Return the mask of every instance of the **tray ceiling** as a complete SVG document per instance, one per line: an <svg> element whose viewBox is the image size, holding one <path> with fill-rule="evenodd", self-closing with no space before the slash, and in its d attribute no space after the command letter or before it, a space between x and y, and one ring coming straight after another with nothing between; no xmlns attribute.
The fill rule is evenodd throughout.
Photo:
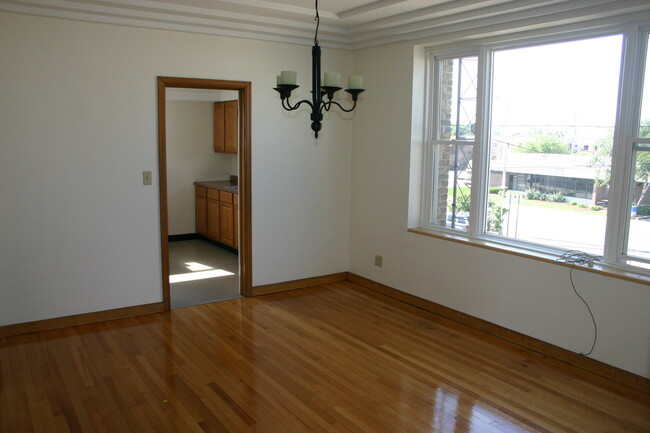
<svg viewBox="0 0 650 433"><path fill-rule="evenodd" d="M429 39L441 45L478 37L488 37L509 33L534 31L552 26L579 25L589 28L650 18L650 0L319 0L319 7L321 20L319 39L323 46L346 49L360 48L407 40ZM314 0L0 0L0 9L4 11L116 24L202 33L312 45L314 33Z"/></svg>

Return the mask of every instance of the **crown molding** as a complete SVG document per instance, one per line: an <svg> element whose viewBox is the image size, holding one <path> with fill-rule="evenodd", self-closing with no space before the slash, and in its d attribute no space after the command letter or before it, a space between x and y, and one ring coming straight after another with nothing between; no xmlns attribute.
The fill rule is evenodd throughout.
<svg viewBox="0 0 650 433"><path fill-rule="evenodd" d="M320 12L319 42L323 47L350 50L365 48L398 42L430 40L430 44L441 45L482 38L569 26L589 28L604 22L617 23L633 18L642 19L650 12L650 0L472 0L434 1L423 8L424 0L376 0L345 10L338 13ZM213 0L203 3L198 0L193 4L211 5L207 7L192 6L180 0L0 0L0 11L119 25L197 33L312 46L315 28L312 9L268 0Z"/></svg>
<svg viewBox="0 0 650 433"><path fill-rule="evenodd" d="M147 0L111 0L111 5L62 0L0 0L0 11L121 25L207 34L313 46L314 33L313 10L309 10L310 15L308 19L292 19L272 17L165 3ZM324 47L343 49L351 49L346 29L321 23L319 30L319 41ZM301 15L306 15L307 8L294 8L290 11L300 11ZM324 13L321 17L338 19L335 15ZM271 2L247 1L256 4Z"/></svg>
<svg viewBox="0 0 650 433"><path fill-rule="evenodd" d="M506 13L490 14L483 16L461 14L455 15L446 20L439 18L378 31L350 35L353 49L359 49L405 41L430 41L427 45L443 45L482 38L489 38L520 33L563 28L584 29L623 24L650 18L650 2L646 0L573 0L566 2Z"/></svg>
<svg viewBox="0 0 650 433"><path fill-rule="evenodd" d="M387 7L397 4L405 2L407 0L379 0L369 4L346 10L338 14L338 18L343 20L357 16L363 15L380 10Z"/></svg>

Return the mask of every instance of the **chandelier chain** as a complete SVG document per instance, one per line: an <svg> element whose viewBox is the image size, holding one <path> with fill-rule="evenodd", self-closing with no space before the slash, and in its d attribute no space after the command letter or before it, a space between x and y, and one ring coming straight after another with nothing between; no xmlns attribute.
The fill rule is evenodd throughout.
<svg viewBox="0 0 650 433"><path fill-rule="evenodd" d="M316 14L314 18L316 22L316 27L314 39L314 45L318 45L319 44L318 39L318 33L320 21L319 17L318 4L318 0L315 0L315 6Z"/></svg>

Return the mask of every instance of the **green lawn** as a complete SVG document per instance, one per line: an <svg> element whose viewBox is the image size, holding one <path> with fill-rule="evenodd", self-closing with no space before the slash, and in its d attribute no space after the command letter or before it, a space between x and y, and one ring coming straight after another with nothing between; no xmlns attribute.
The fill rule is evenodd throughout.
<svg viewBox="0 0 650 433"><path fill-rule="evenodd" d="M520 204L521 206L525 206L557 210L569 212L598 214L606 217L607 211L606 207L598 211L591 210L589 206L585 208L581 208L576 205L570 205L569 202L562 203L536 200L529 200L522 196ZM505 198L497 194L489 194L490 201L500 204L506 207L508 206L508 196L512 194L511 210L516 208L517 204L517 195L521 195L521 193L508 192ZM472 189L468 187L462 187L457 189L457 200L462 203L463 197L469 197ZM448 188L448 198L450 202L453 195L453 188Z"/></svg>
<svg viewBox="0 0 650 433"><path fill-rule="evenodd" d="M569 202L562 203L534 200L529 200L522 196L520 204L521 206L525 206L557 210L569 212L598 214L606 217L607 211L606 207L598 211L591 210L590 207L581 208L576 205L570 205ZM495 202L507 207L508 205L508 195L513 195L511 205L511 209L515 208L517 205L516 193L508 193L505 197L495 194L489 194L490 201Z"/></svg>

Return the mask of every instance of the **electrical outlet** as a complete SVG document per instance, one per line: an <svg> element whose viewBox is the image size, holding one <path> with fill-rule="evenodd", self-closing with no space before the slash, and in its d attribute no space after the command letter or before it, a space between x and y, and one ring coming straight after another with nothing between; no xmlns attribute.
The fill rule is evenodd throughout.
<svg viewBox="0 0 650 433"><path fill-rule="evenodd" d="M143 185L152 185L152 172L150 171L143 171Z"/></svg>
<svg viewBox="0 0 650 433"><path fill-rule="evenodd" d="M384 266L383 265L383 256L377 255L375 255L375 266L380 267Z"/></svg>

